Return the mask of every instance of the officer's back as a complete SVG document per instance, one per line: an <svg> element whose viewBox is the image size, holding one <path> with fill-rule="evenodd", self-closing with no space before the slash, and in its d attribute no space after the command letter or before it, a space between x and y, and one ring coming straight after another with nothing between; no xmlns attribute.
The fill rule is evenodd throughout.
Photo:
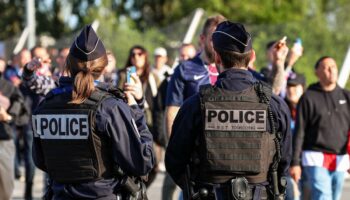
<svg viewBox="0 0 350 200"><path fill-rule="evenodd" d="M284 179L282 177L286 175L290 161L291 145L289 125L289 115L288 108L283 100L272 94L271 88L262 83L257 81L247 69L252 55L252 43L250 34L245 31L243 25L226 21L218 25L212 37L215 51L215 61L220 74L215 86L203 86L198 94L193 96L184 103L174 122L171 136L167 149L165 162L167 170L174 180L184 191L184 197L188 199L264 199L283 196Z"/></svg>
<svg viewBox="0 0 350 200"><path fill-rule="evenodd" d="M101 75L108 62L105 48L91 26L86 26L72 44L66 63L66 70L70 77L61 77L59 81L59 87L49 92L45 99L39 106L33 116L34 141L33 150L33 156L36 166L48 173L50 178L49 191L46 195L46 199L115 199L119 198L126 199L129 195L139 196L140 200L144 194L141 190L143 186L142 182L137 182L135 177L146 175L152 168L154 164L154 155L152 145L152 137L146 125L142 111L136 103L134 96L130 93L126 93L126 99L123 98L123 93L100 86L95 80ZM28 64L28 69L35 69L34 65L40 65L39 61L35 59Z"/></svg>

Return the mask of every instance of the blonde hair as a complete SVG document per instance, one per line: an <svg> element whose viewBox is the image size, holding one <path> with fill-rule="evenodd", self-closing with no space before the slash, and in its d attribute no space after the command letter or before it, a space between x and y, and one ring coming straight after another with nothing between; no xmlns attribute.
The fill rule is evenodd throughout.
<svg viewBox="0 0 350 200"><path fill-rule="evenodd" d="M92 93L95 89L94 82L102 73L104 69L108 63L107 55L106 54L101 57L94 60L88 61L84 61L80 60L69 54L66 60L66 65L65 72L74 78L74 82L72 94L72 99L69 103L76 104L80 104L84 102Z"/></svg>

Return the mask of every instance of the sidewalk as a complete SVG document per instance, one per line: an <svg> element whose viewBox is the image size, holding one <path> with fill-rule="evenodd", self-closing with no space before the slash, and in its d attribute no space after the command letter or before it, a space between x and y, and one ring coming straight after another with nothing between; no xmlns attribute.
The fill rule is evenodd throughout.
<svg viewBox="0 0 350 200"><path fill-rule="evenodd" d="M163 184L164 175L163 173L159 173L156 178L156 179L149 189L148 192L148 198L151 200L160 200L161 198L162 182ZM36 170L35 174L36 172L34 183L34 196L33 196L35 200L40 200L43 190L42 192L43 184L43 172L39 170ZM15 189L13 197L14 200L21 200L23 199L24 189L24 182L22 181L16 180L15 185ZM342 196L341 200L348 200L350 196L350 178L348 177L345 182L344 185ZM174 200L177 200L177 198L174 198Z"/></svg>

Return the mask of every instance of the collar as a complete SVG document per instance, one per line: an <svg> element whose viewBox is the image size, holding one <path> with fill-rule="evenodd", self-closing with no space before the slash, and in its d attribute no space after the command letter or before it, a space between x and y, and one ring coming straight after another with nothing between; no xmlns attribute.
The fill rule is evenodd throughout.
<svg viewBox="0 0 350 200"><path fill-rule="evenodd" d="M73 85L74 83L74 78L66 76L61 76L59 79L59 87L68 87ZM94 82L95 86L102 87L107 87L108 84L102 83L104 82L100 82L96 80Z"/></svg>
<svg viewBox="0 0 350 200"><path fill-rule="evenodd" d="M227 89L232 90L243 90L247 88L252 86L256 81L257 83L257 79L254 78L251 72L247 70L241 69L229 68L231 69L226 70L220 74L216 83L216 86Z"/></svg>
<svg viewBox="0 0 350 200"><path fill-rule="evenodd" d="M256 80L253 76L249 70L242 69L230 68L219 74L218 79L238 79L242 80L242 79L254 82L256 82Z"/></svg>

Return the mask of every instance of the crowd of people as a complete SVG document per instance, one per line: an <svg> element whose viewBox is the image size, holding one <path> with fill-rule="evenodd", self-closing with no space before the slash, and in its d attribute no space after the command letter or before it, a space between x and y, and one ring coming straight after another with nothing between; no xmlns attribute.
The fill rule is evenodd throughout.
<svg viewBox="0 0 350 200"><path fill-rule="evenodd" d="M70 47L62 48L54 55L42 46L22 50L8 60L0 57L0 199L10 199L14 188L14 179L25 179L24 200L33 200L33 182L36 167L46 172L44 189L47 199L108 199L129 198L117 189L120 180L110 179L113 173L126 174L141 178L146 190L152 183L160 171L166 173L161 194L163 200L172 199L177 185L181 188L185 199L192 199L195 195L202 199L228 199L221 184L232 181L231 186L248 180L250 190L237 191L241 195L248 195L247 199L270 199L271 195L281 195L287 199L340 199L345 174L350 168L349 152L350 118L350 92L337 86L337 64L332 57L321 55L314 68L318 81L307 88L305 76L292 68L302 55L301 43L294 43L289 49L285 37L268 43L266 49L267 64L260 72L256 71L255 55L253 45L253 39L242 24L230 22L220 15L207 18L200 35L198 48L192 44L184 44L178 49L179 63L173 70L169 62L166 48L158 47L151 53L139 43L130 48L128 57L123 67L110 50L106 50L102 42L90 26L86 26ZM245 110L264 110L265 125L259 133L258 119L250 131L238 127L226 128L225 111L241 112L244 120L249 121ZM248 149L263 157L254 157L243 150ZM66 129L62 136L52 134L57 130ZM136 72L130 75L128 69L135 66ZM226 131L228 136L223 139L218 134ZM263 134L259 143L251 139L259 136ZM22 164L26 170L24 176L19 169ZM273 172L280 183L274 184ZM78 122L73 120L72 115L77 115ZM242 110L231 110L237 105ZM231 114L231 123L236 114ZM89 133L84 138L84 129ZM79 134L74 134L76 126ZM195 185L191 189L188 183Z"/></svg>

